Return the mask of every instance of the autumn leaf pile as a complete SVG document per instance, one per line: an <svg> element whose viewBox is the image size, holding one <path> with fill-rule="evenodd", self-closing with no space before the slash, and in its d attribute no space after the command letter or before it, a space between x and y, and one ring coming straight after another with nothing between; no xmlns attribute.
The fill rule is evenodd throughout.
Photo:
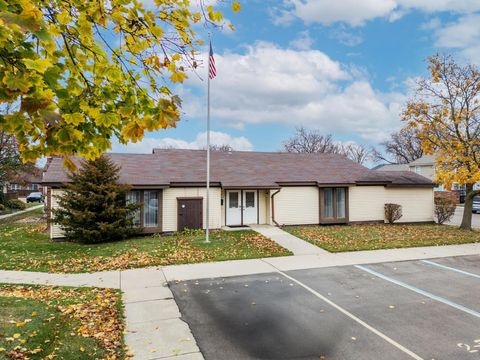
<svg viewBox="0 0 480 360"><path fill-rule="evenodd" d="M62 319L73 319L76 329L69 335L94 339L101 349L104 350L104 354L95 358L112 360L130 357L124 354L123 335L125 328L120 308L118 304L119 299L117 291L112 289L86 289L40 286L4 285L0 287L0 296L15 299L31 299L43 303L49 310L50 316L42 320L50 323L57 315ZM61 343L58 332L51 333L45 343L51 343L55 345L49 352L40 346L33 348L29 347L29 339L38 336L37 330L22 333L22 329L33 319L26 319L15 323L18 332L5 339L13 345L10 349L0 348L0 353L4 352L8 359L28 359L37 354L43 359L54 359L58 358L57 350ZM84 352L90 350L81 346L77 351ZM34 318L39 314L32 312L31 317Z"/></svg>
<svg viewBox="0 0 480 360"><path fill-rule="evenodd" d="M429 246L476 242L480 241L480 232L464 231L452 226L431 224L365 224L367 225L335 226L315 226L293 227L286 228L286 230L297 236L333 252L338 251L370 250L374 249L395 248L418 246Z"/></svg>

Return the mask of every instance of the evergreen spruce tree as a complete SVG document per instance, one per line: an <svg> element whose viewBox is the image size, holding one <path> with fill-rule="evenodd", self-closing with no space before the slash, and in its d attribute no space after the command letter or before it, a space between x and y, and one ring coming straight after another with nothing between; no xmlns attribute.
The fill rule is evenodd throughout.
<svg viewBox="0 0 480 360"><path fill-rule="evenodd" d="M53 210L53 221L62 226L67 240L84 243L95 243L120 240L132 235L140 229L133 227L133 213L138 209L139 205L133 204L126 204L126 195L131 186L118 183L120 166L115 165L107 155L103 155L95 160L83 161L77 172L68 174L70 181L66 186L65 190L58 198L59 207Z"/></svg>

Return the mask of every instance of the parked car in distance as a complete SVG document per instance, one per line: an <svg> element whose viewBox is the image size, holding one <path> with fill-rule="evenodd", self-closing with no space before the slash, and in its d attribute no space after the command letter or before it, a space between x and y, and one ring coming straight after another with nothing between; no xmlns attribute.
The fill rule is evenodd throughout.
<svg viewBox="0 0 480 360"><path fill-rule="evenodd" d="M31 192L26 198L27 203L36 202L42 202L44 201L44 197L42 193L40 192Z"/></svg>
<svg viewBox="0 0 480 360"><path fill-rule="evenodd" d="M480 213L480 196L477 196L473 198L472 212L475 213Z"/></svg>

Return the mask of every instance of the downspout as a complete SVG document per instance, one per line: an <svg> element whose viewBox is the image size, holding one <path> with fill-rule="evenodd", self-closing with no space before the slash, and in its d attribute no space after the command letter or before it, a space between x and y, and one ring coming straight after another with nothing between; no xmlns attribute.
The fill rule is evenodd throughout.
<svg viewBox="0 0 480 360"><path fill-rule="evenodd" d="M278 227L280 227L280 225L275 219L275 211L274 200L274 196L280 192L281 190L281 188L278 189L278 190L271 195L271 200L272 218L272 222Z"/></svg>

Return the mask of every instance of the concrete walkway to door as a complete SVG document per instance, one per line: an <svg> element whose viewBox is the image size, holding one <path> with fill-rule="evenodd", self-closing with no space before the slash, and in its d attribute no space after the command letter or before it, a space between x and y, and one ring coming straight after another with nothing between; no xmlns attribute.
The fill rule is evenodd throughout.
<svg viewBox="0 0 480 360"><path fill-rule="evenodd" d="M250 225L251 229L269 238L277 243L283 247L291 251L295 255L313 255L330 254L330 253L297 237L284 231L277 227L270 225Z"/></svg>

